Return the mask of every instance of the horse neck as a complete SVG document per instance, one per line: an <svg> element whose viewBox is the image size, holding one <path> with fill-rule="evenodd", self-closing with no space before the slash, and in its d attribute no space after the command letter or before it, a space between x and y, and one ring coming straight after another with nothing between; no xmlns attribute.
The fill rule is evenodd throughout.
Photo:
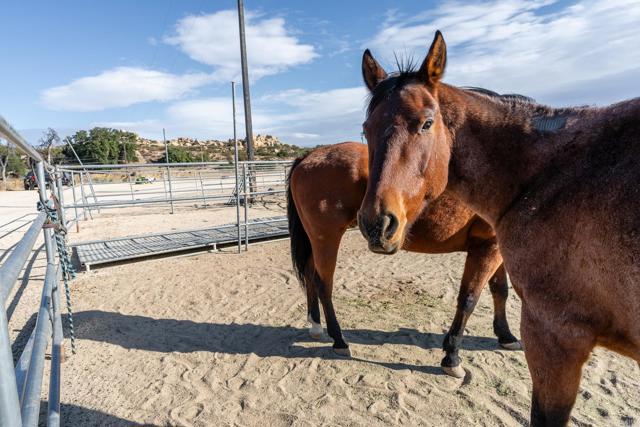
<svg viewBox="0 0 640 427"><path fill-rule="evenodd" d="M531 130L532 111L538 108L531 104L515 102L504 102L443 84L438 93L441 112L451 136L451 158L449 166L448 188L456 194L471 208L491 224L495 226L502 216L524 191L532 180L547 167L558 145L548 140L557 138ZM547 138L544 144L538 143L543 137Z"/></svg>

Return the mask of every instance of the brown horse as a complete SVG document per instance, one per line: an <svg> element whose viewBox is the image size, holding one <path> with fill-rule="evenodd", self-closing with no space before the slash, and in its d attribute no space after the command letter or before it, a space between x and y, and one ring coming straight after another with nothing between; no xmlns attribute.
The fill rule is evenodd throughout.
<svg viewBox="0 0 640 427"><path fill-rule="evenodd" d="M370 152L370 173L366 195L359 214L361 229L376 251L393 252L403 245L409 225L418 218L423 206L447 188L494 227L507 270L522 301L521 333L533 384L531 416L532 426L561 426L567 424L580 383L582 367L595 345L602 345L640 362L640 188L640 98L601 108L552 108L529 102L507 101L441 83L446 63L446 47L442 36L438 31L421 68L387 75L367 50L362 61L364 80L372 94L364 127Z"/></svg>
<svg viewBox="0 0 640 427"><path fill-rule="evenodd" d="M343 338L332 304L333 279L341 238L347 229L354 226L357 213L365 194L368 175L368 154L366 144L347 142L320 148L296 160L289 175L288 208L292 260L301 284L306 288L311 336L317 339L322 335L318 296L323 305L328 333L334 340L334 349L338 354L349 355L349 348ZM505 311L505 306L508 293L508 281L492 228L449 193L444 193L422 213L411 229L411 239L405 242L404 249L414 252L429 253L447 253L464 250L468 253L458 298L454 321L444 340L443 348L446 354L441 364L446 373L458 377L465 376L458 353L466 323L474 308L484 286L489 282L494 304L494 331L501 346L507 349L520 349L520 343L510 332Z"/></svg>

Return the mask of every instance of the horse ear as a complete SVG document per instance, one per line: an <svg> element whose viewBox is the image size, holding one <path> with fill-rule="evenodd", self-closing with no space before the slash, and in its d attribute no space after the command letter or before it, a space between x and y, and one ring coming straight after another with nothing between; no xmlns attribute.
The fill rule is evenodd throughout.
<svg viewBox="0 0 640 427"><path fill-rule="evenodd" d="M387 78L387 74L386 72L373 57L369 49L366 49L363 55L362 62L362 72L364 81L369 90L373 91L378 84L383 80Z"/></svg>
<svg viewBox="0 0 640 427"><path fill-rule="evenodd" d="M429 84L436 84L441 80L445 72L447 56L446 45L442 33L438 30L435 35L434 39L427 55L419 70L419 75L423 76Z"/></svg>

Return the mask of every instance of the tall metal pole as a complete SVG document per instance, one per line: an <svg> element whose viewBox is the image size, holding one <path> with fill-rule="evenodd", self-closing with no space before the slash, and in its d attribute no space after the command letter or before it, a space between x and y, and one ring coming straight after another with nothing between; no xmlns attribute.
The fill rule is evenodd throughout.
<svg viewBox="0 0 640 427"><path fill-rule="evenodd" d="M241 239L240 216L240 203L239 176L238 163L239 159L238 152L238 146L236 126L236 117L235 94L235 82L231 81L232 95L233 126L234 152L235 181L236 209L237 236L238 238L238 253L242 252L241 251L242 237Z"/></svg>
<svg viewBox="0 0 640 427"><path fill-rule="evenodd" d="M249 82L246 47L244 17L244 0L238 0L238 8L239 28L242 77L244 104L245 125L246 135L245 143L247 154L247 158L250 162L254 160L254 154L251 110Z"/></svg>
<svg viewBox="0 0 640 427"><path fill-rule="evenodd" d="M171 175L169 167L169 160L167 144L165 130L163 127L163 139L165 147L166 164L167 176L168 180L169 192L171 210L171 214L175 213L174 212L173 197L172 186Z"/></svg>
<svg viewBox="0 0 640 427"><path fill-rule="evenodd" d="M165 130L163 127L163 139L165 147L165 163L169 163L169 158L168 149L165 132Z"/></svg>

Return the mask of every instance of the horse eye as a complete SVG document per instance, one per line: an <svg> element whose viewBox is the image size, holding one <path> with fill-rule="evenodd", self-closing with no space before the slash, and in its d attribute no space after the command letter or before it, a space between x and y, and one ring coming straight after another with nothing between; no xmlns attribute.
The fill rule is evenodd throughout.
<svg viewBox="0 0 640 427"><path fill-rule="evenodd" d="M422 127L423 132L424 131L429 130L433 123L433 120L431 119L427 119L424 123Z"/></svg>

